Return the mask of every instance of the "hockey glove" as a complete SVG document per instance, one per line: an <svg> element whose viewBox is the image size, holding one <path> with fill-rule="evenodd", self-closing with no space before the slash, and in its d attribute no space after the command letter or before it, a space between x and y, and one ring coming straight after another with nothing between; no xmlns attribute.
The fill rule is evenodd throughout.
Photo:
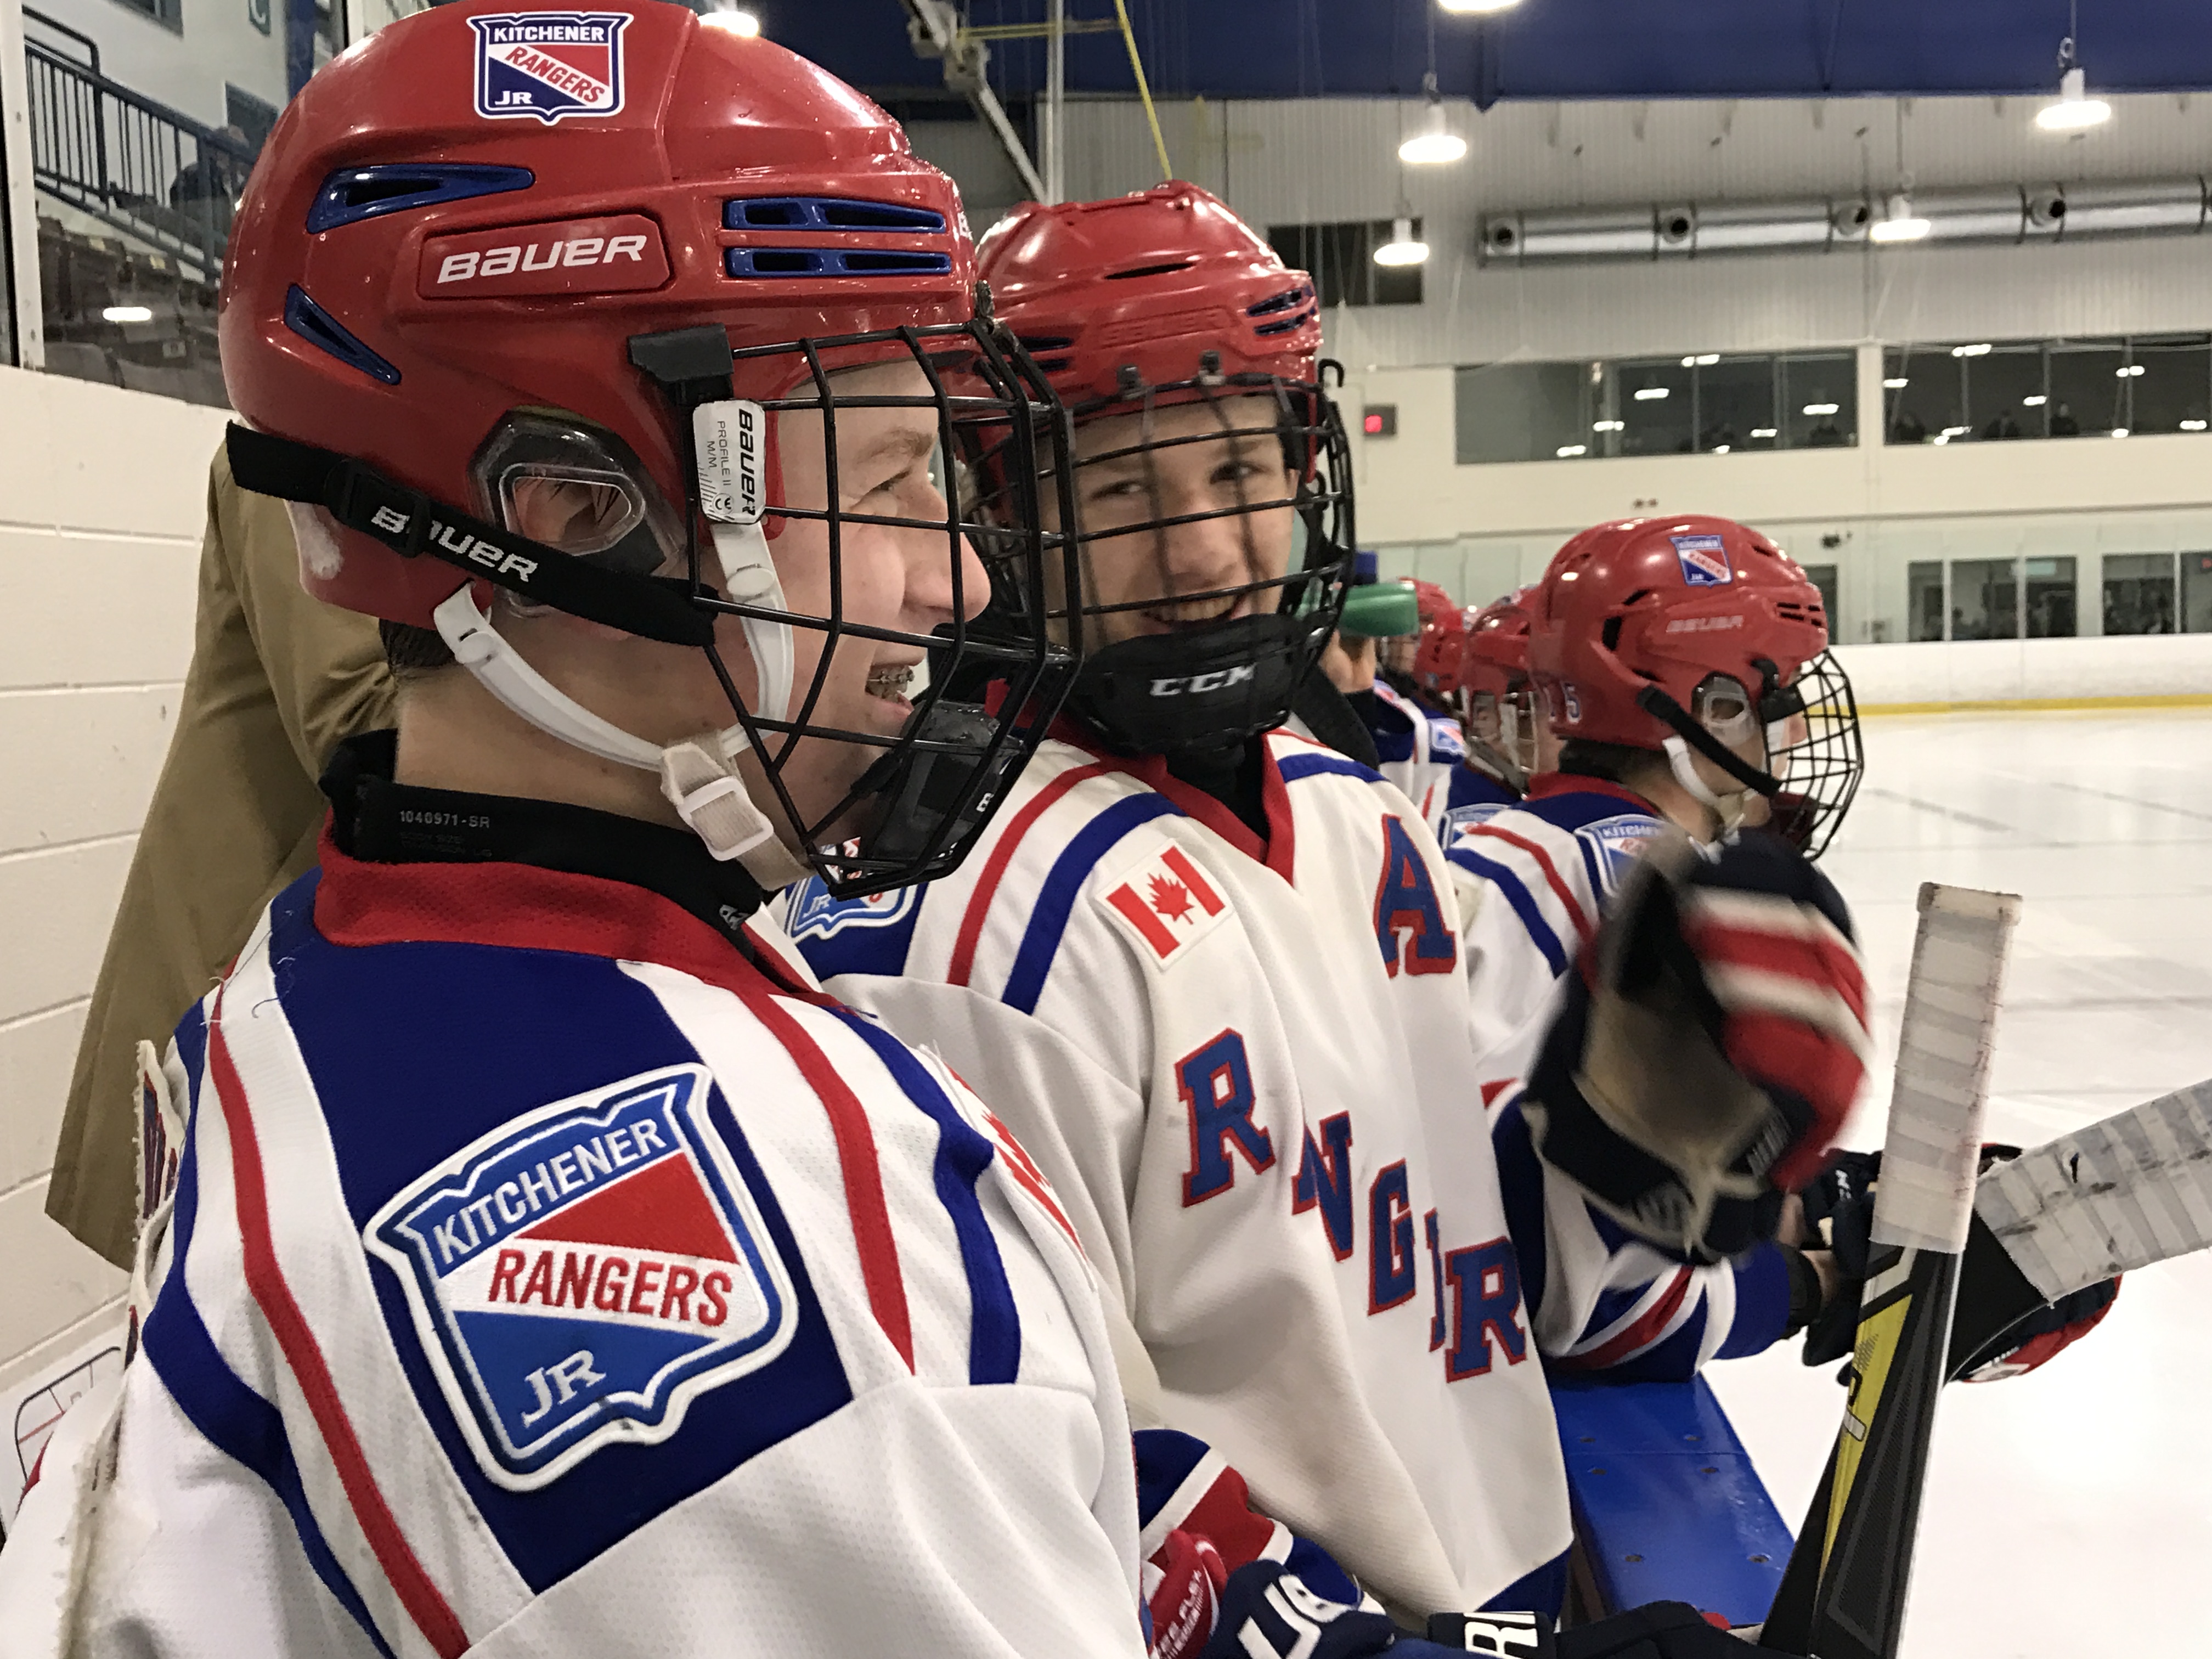
<svg viewBox="0 0 2212 1659"><path fill-rule="evenodd" d="M1729 1257L1774 1234L1784 1195L1817 1175L1860 1085L1867 1048L1867 994L1847 909L1831 883L1780 838L1754 831L1707 852L1679 836L1655 843L1634 868L1591 945L1584 950L1530 1077L1523 1104L1537 1152L1621 1225L1676 1259L1703 1265Z"/></svg>
<svg viewBox="0 0 2212 1659"><path fill-rule="evenodd" d="M1875 1193L1881 1162L1880 1152L1839 1153L1829 1168L1801 1194L1808 1227L1816 1237L1808 1243L1832 1250L1841 1282L1807 1328L1803 1362L1816 1366L1846 1358L1855 1348ZM1999 1337L1967 1358L1959 1376L1970 1382L1992 1382L2033 1370L2096 1327L2115 1301L2120 1280L2118 1276L2069 1294L2008 1328ZM1980 1171L2018 1156L2020 1148L1990 1142L1982 1148Z"/></svg>

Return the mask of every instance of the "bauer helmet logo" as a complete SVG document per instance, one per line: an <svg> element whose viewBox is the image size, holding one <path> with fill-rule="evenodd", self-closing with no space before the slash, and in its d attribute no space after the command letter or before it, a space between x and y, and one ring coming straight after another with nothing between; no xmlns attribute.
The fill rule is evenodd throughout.
<svg viewBox="0 0 2212 1659"><path fill-rule="evenodd" d="M701 404L693 410L693 432L701 510L712 520L741 526L759 524L765 512L766 428L764 412L757 403L732 398Z"/></svg>
<svg viewBox="0 0 2212 1659"><path fill-rule="evenodd" d="M672 272L659 228L653 218L630 214L534 223L429 237L422 246L416 289L422 299L441 301L647 291L665 286Z"/></svg>
<svg viewBox="0 0 2212 1659"><path fill-rule="evenodd" d="M475 110L485 118L536 118L550 125L568 116L610 116L623 109L624 99L623 31L633 18L627 13L545 11L478 15L468 20L475 33Z"/></svg>
<svg viewBox="0 0 2212 1659"><path fill-rule="evenodd" d="M1685 583L1692 587L1726 586L1733 581L1733 573L1723 537L1717 534L1674 535L1668 538L1675 551Z"/></svg>

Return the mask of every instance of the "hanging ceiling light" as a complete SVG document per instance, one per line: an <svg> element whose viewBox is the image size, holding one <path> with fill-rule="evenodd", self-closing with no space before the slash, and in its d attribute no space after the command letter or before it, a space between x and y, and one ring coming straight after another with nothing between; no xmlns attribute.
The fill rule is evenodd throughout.
<svg viewBox="0 0 2212 1659"><path fill-rule="evenodd" d="M1465 15L1492 14L1511 9L1519 3L1519 0L1437 0L1441 9L1449 13Z"/></svg>
<svg viewBox="0 0 2212 1659"><path fill-rule="evenodd" d="M762 27L757 15L748 10L734 8L714 9L702 15L700 21L704 25L722 29L744 38L758 37Z"/></svg>
<svg viewBox="0 0 2212 1659"><path fill-rule="evenodd" d="M1390 241L1375 248L1372 257L1376 264L1391 267L1416 265L1424 263L1429 256L1429 246L1424 241L1415 240L1413 232L1413 222L1409 216L1401 216L1393 219L1393 234Z"/></svg>
<svg viewBox="0 0 2212 1659"><path fill-rule="evenodd" d="M2059 100L2041 108L2035 118L2036 126L2045 131L2067 132L2081 131L2100 125L2111 118L2112 110L2109 102L2087 96L2085 70L2077 65L2063 70Z"/></svg>
<svg viewBox="0 0 2212 1659"><path fill-rule="evenodd" d="M1439 165L1459 161L1467 155L1467 141L1448 131L1445 111L1432 70L1425 77L1425 90L1427 99L1422 129L1402 141L1397 153L1401 161L1412 165Z"/></svg>
<svg viewBox="0 0 2212 1659"><path fill-rule="evenodd" d="M1894 243L1923 240L1930 234L1930 221L1914 215L1909 195L1902 191L1889 197L1884 217L1874 222L1867 231L1870 240L1878 243Z"/></svg>

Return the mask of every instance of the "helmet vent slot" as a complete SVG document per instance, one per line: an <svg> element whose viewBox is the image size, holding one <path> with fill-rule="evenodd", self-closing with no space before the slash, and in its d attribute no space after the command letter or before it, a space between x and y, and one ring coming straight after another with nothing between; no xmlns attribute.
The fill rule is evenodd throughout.
<svg viewBox="0 0 2212 1659"><path fill-rule="evenodd" d="M1256 335L1266 337L1291 332L1316 319L1317 311L1310 309L1287 319L1259 325L1254 329Z"/></svg>
<svg viewBox="0 0 2212 1659"><path fill-rule="evenodd" d="M727 200L724 209L724 228L731 230L769 229L816 232L880 231L939 234L947 228L944 215L933 210L899 204L820 198L769 198Z"/></svg>
<svg viewBox="0 0 2212 1659"><path fill-rule="evenodd" d="M1126 280L1171 273L1186 269L1196 263L1194 256L1140 266L1106 273L1106 280Z"/></svg>
<svg viewBox="0 0 2212 1659"><path fill-rule="evenodd" d="M343 363L390 386L400 383L401 372L349 331L295 284L289 289L284 313L285 325L295 333Z"/></svg>
<svg viewBox="0 0 2212 1659"><path fill-rule="evenodd" d="M316 234L384 215L482 196L527 189L536 182L530 169L504 166L425 163L383 165L342 169L328 175L311 204L307 220L307 232Z"/></svg>
<svg viewBox="0 0 2212 1659"><path fill-rule="evenodd" d="M738 278L832 277L878 276L942 275L951 272L951 262L950 254L900 250L745 247L727 249L725 257L726 274Z"/></svg>
<svg viewBox="0 0 2212 1659"><path fill-rule="evenodd" d="M1315 291L1309 283L1259 301L1247 307L1246 315L1256 318L1297 307L1313 298Z"/></svg>
<svg viewBox="0 0 2212 1659"><path fill-rule="evenodd" d="M1601 640L1606 649L1610 652L1617 650L1622 629L1622 618L1617 616L1606 618L1601 628Z"/></svg>

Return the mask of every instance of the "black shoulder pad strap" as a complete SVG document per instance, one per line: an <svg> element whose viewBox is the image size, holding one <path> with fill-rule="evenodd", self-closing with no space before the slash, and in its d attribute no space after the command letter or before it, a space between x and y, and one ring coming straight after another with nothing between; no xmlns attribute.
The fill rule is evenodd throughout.
<svg viewBox="0 0 2212 1659"><path fill-rule="evenodd" d="M455 509L392 481L354 459L234 423L228 428L226 447L234 477L242 489L285 500L323 506L344 526L372 538L406 557L427 555L534 601L647 639L702 647L714 641L712 617L690 602L688 584L672 579L629 576L604 569Z"/></svg>

